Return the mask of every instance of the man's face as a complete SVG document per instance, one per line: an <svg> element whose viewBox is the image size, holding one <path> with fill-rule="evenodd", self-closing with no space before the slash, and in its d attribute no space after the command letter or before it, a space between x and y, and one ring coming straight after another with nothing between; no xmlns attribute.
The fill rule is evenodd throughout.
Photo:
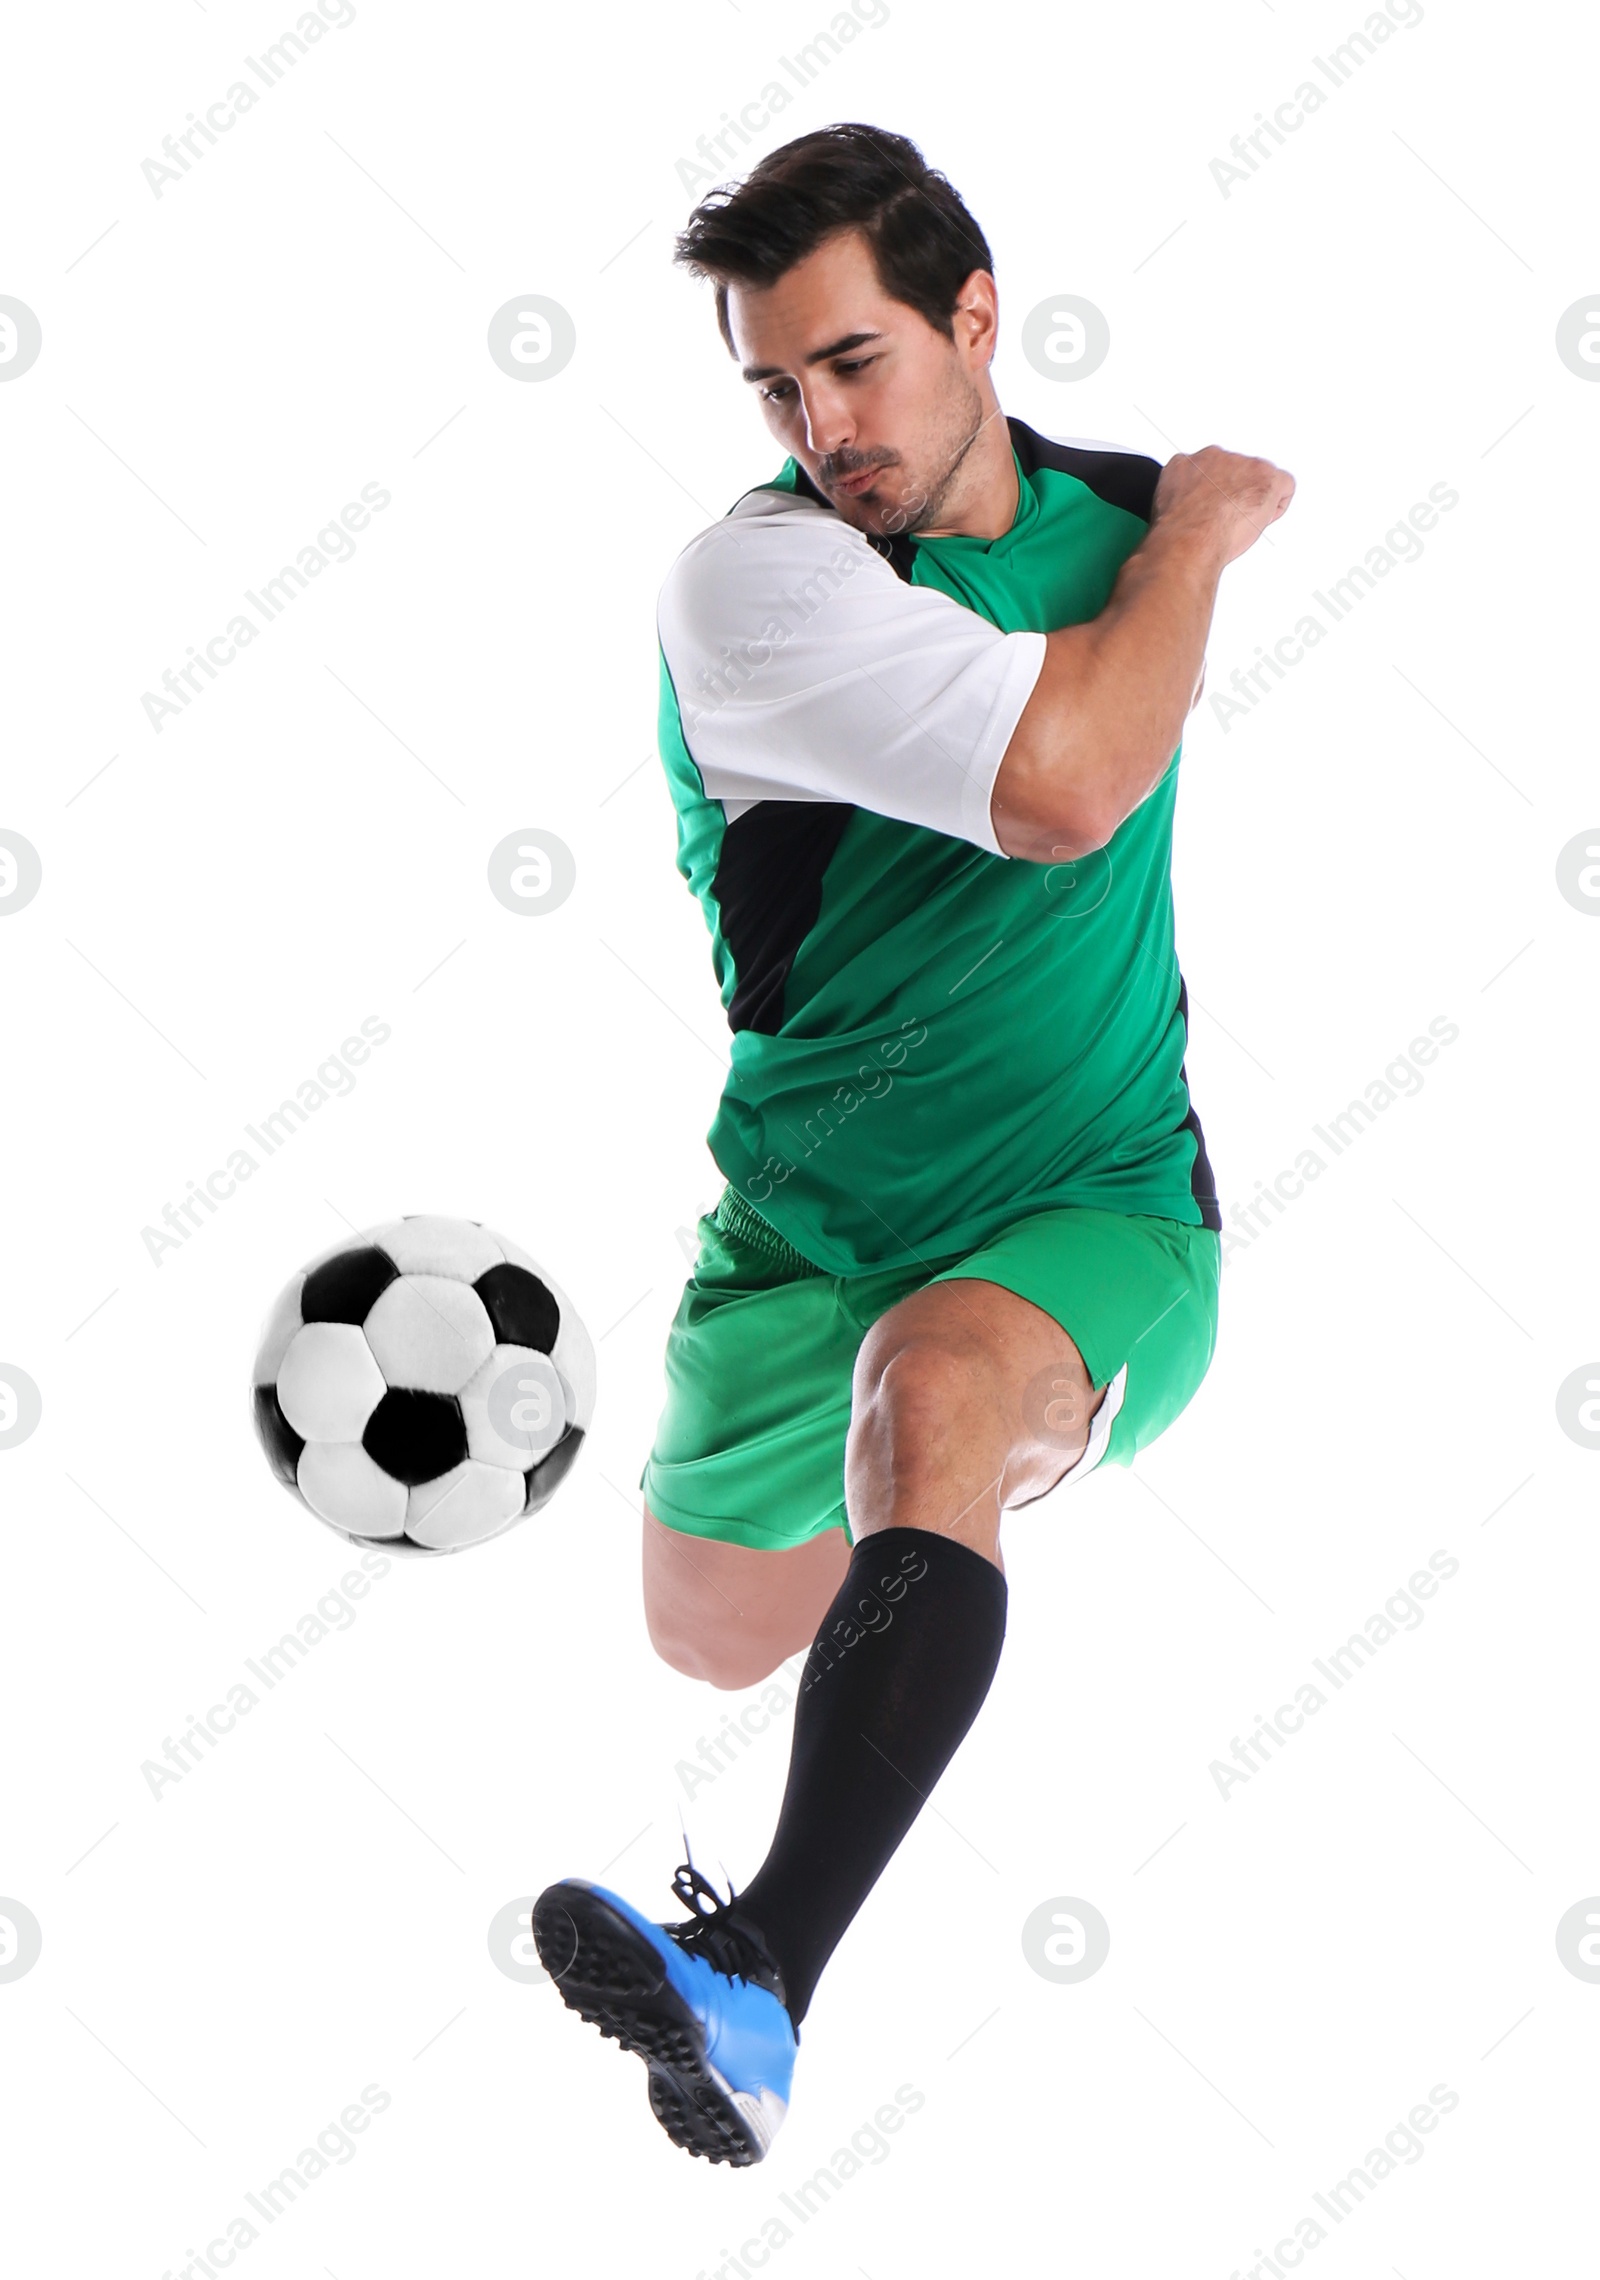
<svg viewBox="0 0 1600 2280"><path fill-rule="evenodd" d="M728 321L741 367L775 439L796 459L846 520L864 530L890 533L938 528L941 509L961 463L986 421L999 415L987 369L996 342L993 278L976 270L961 288L952 343L908 305L888 297L879 280L865 235L852 228L834 235L768 287L729 286Z"/></svg>

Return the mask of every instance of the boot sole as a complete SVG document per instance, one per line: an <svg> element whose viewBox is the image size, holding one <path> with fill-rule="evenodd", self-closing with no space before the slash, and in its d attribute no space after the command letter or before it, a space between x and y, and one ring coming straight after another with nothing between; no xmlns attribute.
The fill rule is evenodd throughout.
<svg viewBox="0 0 1600 2280"><path fill-rule="evenodd" d="M706 2062L701 2029L693 2011L667 1980L660 1958L645 1937L596 1893L571 1883L551 1887L535 1904L531 1926L540 1960L567 2006L648 2065L650 2108L672 2142L695 2157L745 2167L762 2159L765 2148Z"/></svg>

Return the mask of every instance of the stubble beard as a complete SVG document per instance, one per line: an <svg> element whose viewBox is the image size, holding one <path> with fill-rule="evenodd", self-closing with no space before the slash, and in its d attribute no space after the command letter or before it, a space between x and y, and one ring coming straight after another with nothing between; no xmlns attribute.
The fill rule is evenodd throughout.
<svg viewBox="0 0 1600 2280"><path fill-rule="evenodd" d="M938 471L907 499L880 511L886 535L901 533L912 535L943 526L948 503L969 455L987 424L989 415L985 415L977 388L968 387L953 409L953 413L934 455Z"/></svg>

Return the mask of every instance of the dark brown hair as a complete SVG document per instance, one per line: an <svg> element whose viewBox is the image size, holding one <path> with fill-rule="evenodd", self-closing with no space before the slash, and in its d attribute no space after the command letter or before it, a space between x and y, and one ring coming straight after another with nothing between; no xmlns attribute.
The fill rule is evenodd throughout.
<svg viewBox="0 0 1600 2280"><path fill-rule="evenodd" d="M728 285L768 286L842 228L859 228L867 238L884 291L918 311L929 325L953 340L953 313L961 285L974 270L994 270L986 237L944 175L926 165L917 146L906 137L860 123L842 123L807 133L764 157L740 185L713 191L697 205L676 242L675 263L715 282L718 325L730 353L735 353L727 316Z"/></svg>

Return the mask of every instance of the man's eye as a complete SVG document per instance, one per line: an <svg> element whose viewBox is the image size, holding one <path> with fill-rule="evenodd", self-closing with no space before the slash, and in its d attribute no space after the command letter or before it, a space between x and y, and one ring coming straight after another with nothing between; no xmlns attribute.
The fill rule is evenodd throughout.
<svg viewBox="0 0 1600 2280"><path fill-rule="evenodd" d="M771 403L779 403L787 400L792 393L791 383L783 382L771 387L765 387L760 391L762 400ZM834 369L839 375L850 374L865 369L876 361L874 356L851 360L841 360L835 364Z"/></svg>

